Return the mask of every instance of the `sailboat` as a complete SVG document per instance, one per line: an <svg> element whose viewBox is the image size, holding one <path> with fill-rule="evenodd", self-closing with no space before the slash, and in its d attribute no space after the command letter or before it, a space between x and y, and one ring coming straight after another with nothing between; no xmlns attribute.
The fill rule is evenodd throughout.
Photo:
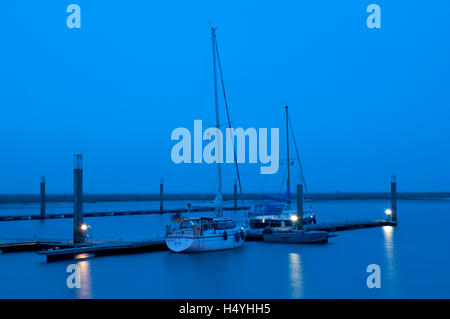
<svg viewBox="0 0 450 319"><path fill-rule="evenodd" d="M249 238L258 239L262 237L264 241L269 242L309 243L323 243L328 241L328 232L324 231L303 231L303 225L307 224L316 223L316 217L313 210L294 209L290 208L290 166L289 143L289 128L290 120L287 105L286 108L286 115L287 157L287 188L286 193L280 196L265 196L264 199L269 199L278 201L282 201L285 203L267 204L255 205L249 221L248 234ZM296 144L294 142L297 155L298 162L299 160L302 183L306 185L302 168Z"/></svg>
<svg viewBox="0 0 450 319"><path fill-rule="evenodd" d="M215 200L215 207L216 217L206 217L192 218L188 215L179 219L176 227L169 228L166 237L166 243L169 249L174 252L201 252L221 250L237 248L243 246L246 233L243 228L235 221L231 218L227 218L223 217L222 175L221 167L221 163L217 162L218 182L217 194ZM212 27L211 30L214 77L215 106L216 120L216 128L219 129L220 125L218 105L217 78L217 73L216 60L219 64L220 76L222 77L216 37L216 28ZM231 125L228 113L228 106L227 111L229 125ZM224 92L225 106L226 104L225 90ZM237 171L240 185L239 171ZM222 79L222 89L223 87L223 77ZM218 149L221 149L220 144Z"/></svg>

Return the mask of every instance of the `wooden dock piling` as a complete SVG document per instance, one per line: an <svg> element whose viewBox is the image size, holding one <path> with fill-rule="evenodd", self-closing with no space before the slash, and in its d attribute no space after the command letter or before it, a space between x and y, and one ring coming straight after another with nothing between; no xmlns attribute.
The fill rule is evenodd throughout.
<svg viewBox="0 0 450 319"><path fill-rule="evenodd" d="M45 206L45 176L41 176L40 191L40 216L43 218L45 218L46 211Z"/></svg>
<svg viewBox="0 0 450 319"><path fill-rule="evenodd" d="M393 222L397 222L397 188L396 177L394 174L391 178L391 202L392 220Z"/></svg>
<svg viewBox="0 0 450 319"><path fill-rule="evenodd" d="M74 157L74 211L73 218L74 222L73 227L74 227L73 240L74 244L79 244L84 242L84 231L82 230L83 220L83 179L82 158L82 154L75 154Z"/></svg>

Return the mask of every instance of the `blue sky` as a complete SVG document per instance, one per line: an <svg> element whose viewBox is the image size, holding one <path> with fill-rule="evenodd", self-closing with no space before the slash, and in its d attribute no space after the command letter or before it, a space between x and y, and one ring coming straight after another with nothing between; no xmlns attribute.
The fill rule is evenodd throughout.
<svg viewBox="0 0 450 319"><path fill-rule="evenodd" d="M2 2L0 17L0 193L38 193L40 175L46 175L48 193L72 192L72 153L81 152L85 158L85 191L91 193L109 193L158 192L160 178L164 178L168 192L211 192L215 190L215 168L202 165L174 165L170 157L172 129L179 127L193 128L193 119L203 119L206 124L214 125L209 20L219 27L217 33L233 124L237 127L281 127L281 151L284 155L284 105L289 105L310 191L386 191L391 173L397 173L400 191L445 191L450 189L450 108L450 43L449 1L425 3L420 1L193 1L71 1L81 6L82 29L68 29L66 7L71 2L42 1L28 2L7 0ZM258 165L242 165L243 192L280 191L285 166L274 176L261 176ZM381 6L382 29L368 29L366 8L372 2ZM225 167L224 189L231 192L234 176L233 165ZM294 168L294 184L298 170Z"/></svg>

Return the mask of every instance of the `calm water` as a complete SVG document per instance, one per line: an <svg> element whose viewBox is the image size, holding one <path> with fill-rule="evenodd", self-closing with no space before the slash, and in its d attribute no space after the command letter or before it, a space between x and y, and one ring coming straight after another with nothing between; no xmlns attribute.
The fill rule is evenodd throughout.
<svg viewBox="0 0 450 319"><path fill-rule="evenodd" d="M154 252L142 254L93 258L81 261L62 261L47 264L44 258L34 253L17 253L0 255L0 298L348 298L450 298L450 230L450 201L405 201L399 203L399 224L396 228L386 227L341 232L327 244L319 245L270 244L258 242L248 242L242 249L196 254L176 254L169 252ZM98 240L139 240L163 237L165 226L171 217L167 215L147 216L137 216L87 218L86 222L92 225L91 237ZM320 221L351 219L384 218L384 209L389 206L389 201L340 201L312 203ZM11 238L71 238L72 219L41 221L0 222L0 239ZM158 207L159 203L145 202L86 204L85 210L90 211L146 209ZM82 289L70 289L66 287L66 266L75 262L82 269ZM370 264L378 264L381 268L381 289L369 289L366 285L366 267ZM22 214L27 212L38 213L39 208L37 204L16 205L0 205L0 215ZM71 203L49 204L49 212L71 212ZM184 202L170 202L167 207L184 207Z"/></svg>

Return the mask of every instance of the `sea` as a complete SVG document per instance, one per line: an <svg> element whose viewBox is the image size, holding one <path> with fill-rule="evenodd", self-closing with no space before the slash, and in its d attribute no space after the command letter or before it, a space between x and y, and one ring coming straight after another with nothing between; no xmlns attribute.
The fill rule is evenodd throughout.
<svg viewBox="0 0 450 319"><path fill-rule="evenodd" d="M410 200L398 202L398 225L336 232L327 244L284 244L257 242L248 242L240 249L202 253L180 254L164 251L60 261L47 263L45 257L34 252L6 253L0 255L0 298L244 298L443 298L450 298L450 200ZM164 238L166 226L171 223L172 214L140 215L84 218L91 227L88 231L89 240L136 241ZM316 213L318 222L377 219L386 219L385 211L391 204L386 200L340 200L309 202L305 203L305 208L312 208ZM68 219L36 220L0 222L0 240L16 240L47 239L68 240L72 239L73 219ZM159 209L159 202L152 201L85 202L84 207L85 212L146 210ZM39 203L0 203L0 216L39 214ZM67 272L71 264L77 264L81 272L80 288L71 288L66 284L71 272ZM74 210L71 202L47 203L47 213L70 213ZM165 208L186 208L187 201L167 201ZM243 220L247 212L228 211L224 215ZM191 204L201 206L206 203L198 201ZM254 201L244 203L249 206L258 203ZM375 274L378 285L373 285ZM191 215L212 215L204 213Z"/></svg>

